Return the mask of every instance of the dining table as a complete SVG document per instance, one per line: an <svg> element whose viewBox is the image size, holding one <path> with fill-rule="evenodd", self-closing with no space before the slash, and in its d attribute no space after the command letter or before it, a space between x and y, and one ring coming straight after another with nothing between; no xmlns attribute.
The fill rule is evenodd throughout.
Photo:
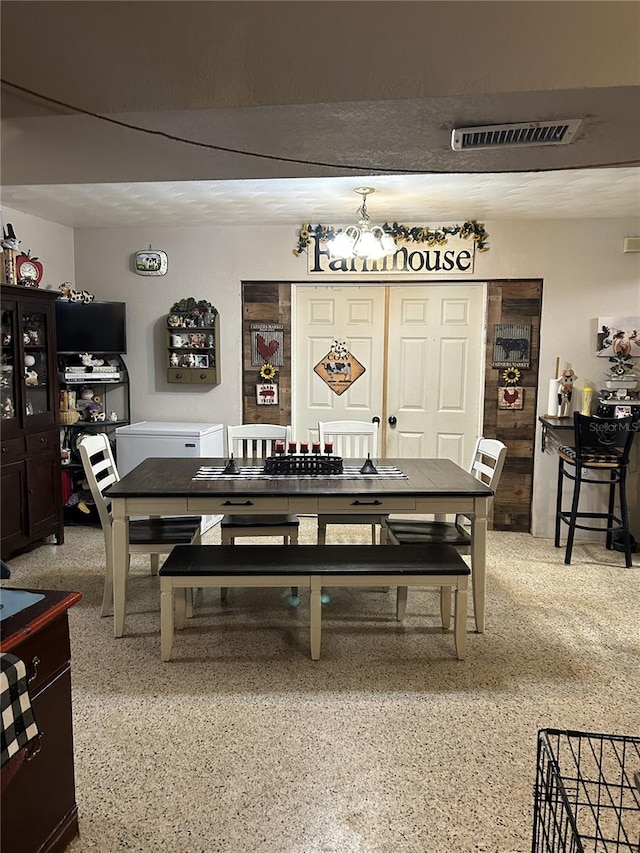
<svg viewBox="0 0 640 853"><path fill-rule="evenodd" d="M345 460L342 473L318 474L265 474L265 460L245 459L199 458L163 458L149 457L107 489L106 494L111 501L112 526L114 635L117 639L124 635L128 566L129 518L141 516L252 514L342 515L463 514L471 516L471 569L475 624L479 634L485 631L485 584L487 519L492 489L453 461L443 458L406 458L369 460L374 465L363 465L364 459ZM375 547L403 547L380 545Z"/></svg>

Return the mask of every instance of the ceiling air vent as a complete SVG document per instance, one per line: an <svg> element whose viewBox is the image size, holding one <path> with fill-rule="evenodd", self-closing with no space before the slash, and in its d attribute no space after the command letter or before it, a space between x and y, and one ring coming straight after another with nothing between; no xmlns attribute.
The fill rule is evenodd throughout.
<svg viewBox="0 0 640 853"><path fill-rule="evenodd" d="M515 123L507 124L458 128L452 129L451 146L453 150L464 150L488 148L550 145L558 145L571 143L581 124L581 119Z"/></svg>

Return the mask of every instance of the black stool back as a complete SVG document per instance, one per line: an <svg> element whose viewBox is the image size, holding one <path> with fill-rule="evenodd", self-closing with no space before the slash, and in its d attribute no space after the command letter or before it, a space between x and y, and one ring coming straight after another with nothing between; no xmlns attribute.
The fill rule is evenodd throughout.
<svg viewBox="0 0 640 853"><path fill-rule="evenodd" d="M580 529L605 532L607 549L613 548L614 534L621 536L627 568L632 565L632 539L630 531L626 495L626 475L631 447L635 434L640 428L640 420L634 416L622 418L606 418L587 416L574 411L574 447L562 446L558 448L559 464L556 515L555 546L560 548L560 534L561 522L569 525L564 564L570 564L575 530ZM608 511L604 513L578 512L581 483L605 486L609 489ZM569 511L562 510L562 490L565 477L574 482L572 505ZM620 516L614 514L616 485L619 493ZM600 525L585 524L585 520L600 520ZM608 480L597 474L603 471L609 474Z"/></svg>

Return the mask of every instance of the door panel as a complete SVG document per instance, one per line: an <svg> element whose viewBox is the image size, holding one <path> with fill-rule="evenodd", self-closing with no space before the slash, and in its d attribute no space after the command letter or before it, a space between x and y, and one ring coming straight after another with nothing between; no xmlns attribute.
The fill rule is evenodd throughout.
<svg viewBox="0 0 640 853"><path fill-rule="evenodd" d="M295 339L293 373L293 404L295 437L299 440L312 440L317 437L317 421L346 419L369 420L375 415L380 416L382 407L384 316L384 287L301 287L296 288L294 297ZM335 340L346 341L350 352L365 368L365 372L339 397L312 369L325 357Z"/></svg>
<svg viewBox="0 0 640 853"><path fill-rule="evenodd" d="M397 417L397 425L386 427L386 451L389 456L449 457L464 467L480 429L484 347L484 287L478 284L464 285L395 286L390 288L387 397L387 414Z"/></svg>

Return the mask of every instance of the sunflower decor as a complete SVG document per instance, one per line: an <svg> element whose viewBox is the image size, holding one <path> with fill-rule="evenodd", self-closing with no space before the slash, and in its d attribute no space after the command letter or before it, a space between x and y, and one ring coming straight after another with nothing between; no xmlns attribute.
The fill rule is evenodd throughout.
<svg viewBox="0 0 640 853"><path fill-rule="evenodd" d="M275 378L277 372L275 367L269 363L265 363L260 369L259 374L262 379L271 383Z"/></svg>
<svg viewBox="0 0 640 853"><path fill-rule="evenodd" d="M519 369L512 366L504 370L502 374L502 378L506 385L517 385L521 378L521 373Z"/></svg>

